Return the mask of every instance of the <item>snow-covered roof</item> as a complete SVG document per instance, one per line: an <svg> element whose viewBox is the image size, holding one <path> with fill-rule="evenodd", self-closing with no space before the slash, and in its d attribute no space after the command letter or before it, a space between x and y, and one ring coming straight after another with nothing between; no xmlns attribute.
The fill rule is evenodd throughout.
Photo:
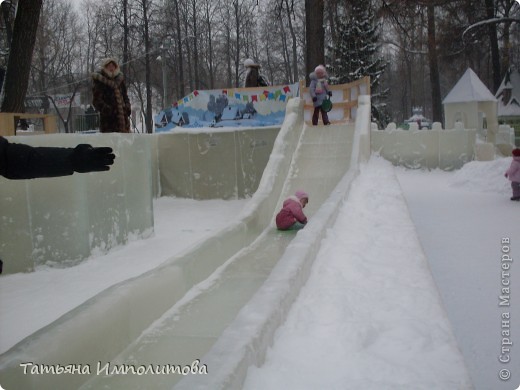
<svg viewBox="0 0 520 390"><path fill-rule="evenodd" d="M469 102L498 101L495 97L483 83L471 68L468 68L464 74L448 94L443 101L443 104L463 102Z"/></svg>
<svg viewBox="0 0 520 390"><path fill-rule="evenodd" d="M498 99L498 105L497 114L499 117L506 116L520 116L520 71L513 66L511 66L508 70L496 94L496 98Z"/></svg>

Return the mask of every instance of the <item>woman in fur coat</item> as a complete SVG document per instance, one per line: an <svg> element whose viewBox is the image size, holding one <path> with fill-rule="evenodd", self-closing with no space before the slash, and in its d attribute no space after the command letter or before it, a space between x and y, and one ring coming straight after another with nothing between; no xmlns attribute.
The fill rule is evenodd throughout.
<svg viewBox="0 0 520 390"><path fill-rule="evenodd" d="M95 108L100 114L100 129L101 133L116 132L126 133L130 132L130 122L129 117L131 113L131 108L123 75L120 70L118 62L112 58L108 58L103 61L102 66L100 70L92 74L93 84L93 99L92 103Z"/></svg>
<svg viewBox="0 0 520 390"><path fill-rule="evenodd" d="M251 59L247 58L244 62L244 66L246 69L246 75L245 82L244 86L247 88L251 87L268 86L268 84L264 77L260 74L259 69L260 71L260 65L256 63Z"/></svg>

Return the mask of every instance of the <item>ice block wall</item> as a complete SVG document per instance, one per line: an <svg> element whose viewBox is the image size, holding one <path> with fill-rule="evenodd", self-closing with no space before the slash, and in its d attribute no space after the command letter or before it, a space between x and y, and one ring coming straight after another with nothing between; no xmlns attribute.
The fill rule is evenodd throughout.
<svg viewBox="0 0 520 390"><path fill-rule="evenodd" d="M264 170L272 150L274 142L280 130L280 126L240 130L234 128L223 130L213 129L209 131L189 129L186 133L181 129L172 133L161 134L157 135L158 139L159 169L162 196L172 196L197 199L234 199L252 196L257 189Z"/></svg>
<svg viewBox="0 0 520 390"><path fill-rule="evenodd" d="M4 261L3 272L10 273L30 271L39 265L67 266L88 258L95 248L103 251L126 242L130 234L145 236L153 232L153 210L152 197L158 186L158 180L152 173L152 165L157 164L152 157L155 150L153 137L144 135L100 134L84 135L57 134L52 135L8 137L9 141L37 146L75 147L78 143L86 143L96 146L111 146L117 157L109 172L76 173L71 176L25 180L10 180L0 177L0 258Z"/></svg>
<svg viewBox="0 0 520 390"><path fill-rule="evenodd" d="M388 128L384 130L371 130L371 144L372 150L380 154L395 165L401 165L411 168L423 168L434 169L439 168L447 171L461 168L467 162L473 160L476 137L476 129L455 129L445 130L438 128L430 130L407 130Z"/></svg>

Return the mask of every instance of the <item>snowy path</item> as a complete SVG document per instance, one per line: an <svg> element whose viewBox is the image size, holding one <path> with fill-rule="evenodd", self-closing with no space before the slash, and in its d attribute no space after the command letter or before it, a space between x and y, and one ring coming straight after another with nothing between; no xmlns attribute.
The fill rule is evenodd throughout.
<svg viewBox="0 0 520 390"><path fill-rule="evenodd" d="M443 298L444 305L451 320L456 338L463 353L476 390L503 389L516 389L520 383L520 309L518 302L520 298L520 204L509 200L511 193L508 181L502 176L509 165L510 158L488 163L472 162L456 173L397 170L399 179L424 250L428 258L436 282ZM501 239L510 238L511 256L515 259L510 270L511 307L499 307L499 296L501 292ZM498 357L501 352L501 316L502 312L509 312L511 317L511 337L519 346L512 346L511 361L507 364L500 364ZM499 381L498 374L501 369L509 369L513 377L507 382Z"/></svg>
<svg viewBox="0 0 520 390"><path fill-rule="evenodd" d="M135 277L157 266L172 256L181 252L228 224L240 211L248 200L222 201L224 200L198 201L187 199L161 198L154 201L155 232L149 239L131 241L125 246L112 250L108 254L95 256L73 267L63 269L41 268L32 273L23 273L0 276L0 353L4 352L22 339L36 331L105 289L121 281Z"/></svg>
<svg viewBox="0 0 520 390"><path fill-rule="evenodd" d="M373 157L354 184L348 199L342 208L334 228L329 231L316 260L310 277L292 308L285 323L277 332L274 345L268 352L265 363L261 368L250 367L244 389L461 389L470 388L461 354L458 350L432 278L393 169L388 162Z"/></svg>

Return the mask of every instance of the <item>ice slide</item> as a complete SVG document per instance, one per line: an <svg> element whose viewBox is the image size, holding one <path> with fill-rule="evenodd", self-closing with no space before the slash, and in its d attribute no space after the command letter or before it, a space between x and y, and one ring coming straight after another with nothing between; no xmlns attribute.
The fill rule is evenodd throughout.
<svg viewBox="0 0 520 390"><path fill-rule="evenodd" d="M370 153L370 98L361 95L355 124L309 127L303 122L303 101L295 98L288 103L286 117L257 190L245 210L235 223L185 253L170 259L159 267L141 276L111 287L24 340L0 357L0 382L4 388L37 389L76 388L86 389L199 388L240 388L248 366L262 361L264 352L306 278L327 227L331 225L353 178L357 175L359 162L367 159ZM276 231L273 225L273 218L283 199L301 187L312 195L305 213L311 218L306 228L296 234ZM163 368L168 365L202 369L207 366L208 375L142 375L132 374L132 369ZM67 366L76 370L74 375L63 373ZM41 373L46 370L60 370L61 374ZM120 370L131 370L125 376ZM31 367L39 373L31 375ZM31 362L38 366L24 365Z"/></svg>

